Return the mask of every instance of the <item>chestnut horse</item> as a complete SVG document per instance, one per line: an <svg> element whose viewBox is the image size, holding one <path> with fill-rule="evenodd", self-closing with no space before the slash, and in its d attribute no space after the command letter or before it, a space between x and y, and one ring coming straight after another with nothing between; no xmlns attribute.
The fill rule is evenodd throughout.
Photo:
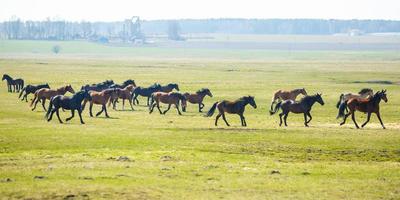
<svg viewBox="0 0 400 200"><path fill-rule="evenodd" d="M205 105L202 103L205 96L208 95L208 96L213 97L212 93L210 91L208 88L203 88L192 94L188 93L185 93L183 94L187 100L189 102L193 104L198 104L199 106L199 112L201 112ZM187 109L183 110L185 112L186 110Z"/></svg>
<svg viewBox="0 0 400 200"><path fill-rule="evenodd" d="M45 103L46 99L50 100L51 98L52 97L58 95L63 95L67 92L74 94L75 92L70 84L65 86L57 89L52 89L44 88L37 90L34 94L34 98L31 102L30 107L31 105L31 108L34 103L34 108L33 106L32 111L35 110L37 103L41 100L43 108L46 112Z"/></svg>
<svg viewBox="0 0 400 200"><path fill-rule="evenodd" d="M134 88L134 86L133 84L129 84L131 85L127 85L124 89L116 88L118 95L116 98L110 98L109 105L108 105L109 107L112 103L113 105L113 109L116 110L116 103L118 102L118 98L121 98L122 100L122 108L124 111L124 107L125 101L127 98L129 102L132 110L134 110L131 99L131 94Z"/></svg>
<svg viewBox="0 0 400 200"><path fill-rule="evenodd" d="M308 123L312 120L312 117L310 113L311 109L315 102L317 102L321 104L321 105L325 105L320 93L315 95L310 96L306 96L299 101L300 102L296 102L293 100L286 100L277 104L274 110L275 111L270 111L271 115L275 114L280 108L282 109L282 113L279 114L280 119L280 123L279 126L283 125L282 124L282 115L284 118L284 123L286 127L287 125L287 118L289 113L291 112L296 114L303 113L304 113L304 124L307 128L308 127ZM307 115L311 119L307 120Z"/></svg>
<svg viewBox="0 0 400 200"><path fill-rule="evenodd" d="M359 128L359 127L355 119L355 111L359 111L362 112L367 113L367 118L366 122L362 124L362 128L363 127L370 121L371 113L375 113L377 116L380 122L383 129L385 129L385 127L380 116L379 102L380 103L382 99L385 102L389 101L388 100L386 94L386 90L382 90L374 94L371 98L367 99L361 99L355 98L349 99L346 103L341 105L339 109L340 109L343 113L346 106L349 108L349 113L345 114L343 122L339 125L344 125L348 116L352 115L352 119L357 129Z"/></svg>
<svg viewBox="0 0 400 200"><path fill-rule="evenodd" d="M222 116L222 117L225 122L227 126L230 126L226 119L225 114L225 112L232 114L238 114L240 117L242 126L247 126L247 124L245 118L243 114L245 110L245 105L250 104L253 108L257 108L256 101L255 103L254 97L250 96L245 96L235 101L229 101L225 100L218 102L214 103L213 105L206 115L206 117L211 117L214 113L217 107L219 111L219 113L216 117L215 122L215 126L217 126L218 119Z"/></svg>
<svg viewBox="0 0 400 200"><path fill-rule="evenodd" d="M116 88L111 88L113 89L106 89L100 92L94 91L89 91L90 97L91 95L91 100L90 100L85 99L82 108L83 106L82 110L84 110L86 104L89 100L90 103L89 111L90 117L93 117L92 110L93 104L103 105L102 106L102 110L97 113L95 117L99 116L104 110L106 118L109 118L109 116L107 112L106 105L110 98L117 98L118 94L118 92Z"/></svg>
<svg viewBox="0 0 400 200"><path fill-rule="evenodd" d="M157 106L158 110L159 110L160 114L166 114L169 110L172 104L174 104L177 110L179 115L181 115L181 113L179 109L179 104L180 100L182 103L182 107L185 108L186 106L186 99L182 94L175 92L171 92L167 93L163 92L156 92L151 95L151 103L149 109L149 111L150 115L153 111L155 106ZM168 108L163 112L161 111L160 106L160 102L166 104L168 104Z"/></svg>
<svg viewBox="0 0 400 200"><path fill-rule="evenodd" d="M307 95L305 88L300 88L302 89L296 89L289 91L281 90L277 90L274 94L273 98L272 99L270 111L274 110L273 109L273 106L276 102L276 100L280 100L284 101L287 100L291 100L295 101L298 95L300 94Z"/></svg>
<svg viewBox="0 0 400 200"><path fill-rule="evenodd" d="M365 88L356 94L349 93L345 94L341 94L340 97L340 98L336 106L339 110L339 107L342 105L340 104L345 104L349 99L356 98L360 100L369 98L369 97L374 95L373 90L369 88ZM345 113L343 109L343 112L339 112L336 118L344 117ZM346 109L347 111L347 106Z"/></svg>
<svg viewBox="0 0 400 200"><path fill-rule="evenodd" d="M176 89L178 92L179 90L178 84L174 83L170 83L164 86L161 86L161 87L160 91L163 92L168 93L172 91L174 89Z"/></svg>

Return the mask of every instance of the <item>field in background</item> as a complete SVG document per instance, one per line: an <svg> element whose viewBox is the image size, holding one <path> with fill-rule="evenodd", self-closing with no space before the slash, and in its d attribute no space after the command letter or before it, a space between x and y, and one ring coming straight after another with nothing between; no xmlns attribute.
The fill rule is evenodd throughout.
<svg viewBox="0 0 400 200"><path fill-rule="evenodd" d="M86 109L83 115L86 125L80 125L77 117L70 122L62 125L55 120L49 123L44 120L44 113L40 108L34 112L30 111L28 104L17 100L17 94L6 93L5 82L0 86L0 197L40 199L69 198L140 199L210 199L224 198L235 199L280 199L284 198L309 199L396 199L400 197L400 122L400 88L400 56L398 51L282 51L267 49L212 49L194 48L188 49L156 47L120 47L81 42L23 41L0 41L0 72L24 78L27 83L37 84L47 82L54 88L71 83L76 90L83 84L99 82L109 78L119 83L130 78L144 86L157 82L164 84L171 82L178 83L182 91L195 91L203 87L209 87L215 97L205 99L206 110L216 101L223 99L235 99L244 95L255 95L258 109L248 107L245 114L249 127L241 128L238 116L227 115L232 127L226 127L221 120L218 127L214 127L214 118L206 118L198 113L195 105L189 105L188 112L179 117L172 108L164 117L155 112L151 116L143 105L135 106L135 111L125 110L109 110L110 120L102 117L90 118ZM364 87L371 87L375 90L387 88L389 103L382 103L382 116L388 130L382 130L375 116L364 130L356 130L350 120L343 128L338 126L336 104L339 94L346 91L356 91ZM289 114L289 128L278 127L279 117L267 115L272 92L281 88L290 89L304 86L310 94L322 92L326 105L316 105L312 110L313 120L308 128L303 127L303 115ZM51 47L58 43L62 48L61 53L56 55L51 52ZM365 120L365 116L358 112L357 117L359 124ZM117 160L119 156L128 156L130 161ZM60 114L63 120L71 114L66 112ZM378 81L388 81L393 84L382 84Z"/></svg>

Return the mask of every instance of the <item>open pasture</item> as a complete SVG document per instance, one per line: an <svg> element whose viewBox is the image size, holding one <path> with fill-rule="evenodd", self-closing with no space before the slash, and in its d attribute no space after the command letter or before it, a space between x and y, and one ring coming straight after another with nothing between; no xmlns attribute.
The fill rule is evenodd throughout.
<svg viewBox="0 0 400 200"><path fill-rule="evenodd" d="M141 49L131 49L121 59L113 50L96 49L97 55L72 54L66 46L60 55L45 53L32 52L27 47L14 50L1 49L0 72L25 79L26 84L49 83L52 89L70 83L76 91L84 84L95 83L110 79L120 84L127 79L134 79L138 86L147 86L156 82L163 84L177 82L182 92L194 92L203 87L209 88L215 97L205 97L205 113L214 102L224 99L233 100L245 95L254 95L258 108L246 107L245 116L249 127L243 128L237 115L226 115L232 127L226 127L221 119L218 128L214 126L215 115L209 119L197 112L197 105L188 105L187 112L180 117L173 108L165 116L155 112L149 115L144 98L139 97L140 103L133 112L126 103L125 110L121 110L121 103L117 104L118 112L109 107L110 119L99 117L90 118L86 108L82 117L87 124L81 126L77 115L69 123L59 124L57 120L46 122L40 105L33 113L28 104L17 99L17 93L6 93L5 81L0 85L0 198L52 199L56 198L125 199L216 199L220 198L239 199L396 199L400 198L400 78L400 61L398 53L392 51L370 52L334 52L316 51L296 52L244 51L215 50L208 58L205 50L192 50L187 53L176 50L169 52L165 49L143 49L144 55L136 55ZM336 104L342 91L358 92L363 87L388 90L388 103L381 103L382 117L387 129L382 130L376 117L372 116L371 122L364 129L356 130L350 119L344 127L339 127L340 120L335 119L337 113ZM288 127L278 127L279 115L270 116L268 112L272 93L278 89L303 88L310 94L321 93L326 105L315 104L312 111L313 119L307 129L303 124L303 115L289 114ZM365 115L357 112L357 122L364 122ZM63 120L71 115L69 111L60 113ZM94 113L101 107L94 105ZM390 85L378 81L391 81ZM18 54L21 49L27 50Z"/></svg>

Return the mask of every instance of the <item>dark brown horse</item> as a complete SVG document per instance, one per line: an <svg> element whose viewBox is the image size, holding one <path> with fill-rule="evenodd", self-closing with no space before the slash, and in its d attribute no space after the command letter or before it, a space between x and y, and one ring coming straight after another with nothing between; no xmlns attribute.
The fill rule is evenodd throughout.
<svg viewBox="0 0 400 200"><path fill-rule="evenodd" d="M151 99L151 103L149 109L149 111L150 115L153 111L155 106L157 106L158 110L159 110L160 114L166 114L169 110L172 104L174 104L177 110L179 115L181 115L181 113L179 109L179 102L182 102L182 107L185 108L186 106L186 99L182 94L175 92L171 92L167 93L163 92L156 92L152 94ZM160 108L160 103L168 104L168 107L163 113Z"/></svg>
<svg viewBox="0 0 400 200"><path fill-rule="evenodd" d="M122 99L122 108L124 111L124 106L126 98L130 104L132 110L134 110L131 99L131 94L134 88L134 86L133 84L129 84L131 85L127 85L124 89L116 88L118 95L116 98L110 98L109 105L108 105L109 107L112 103L113 105L113 109L116 110L116 104L118 100L118 99Z"/></svg>
<svg viewBox="0 0 400 200"><path fill-rule="evenodd" d="M46 99L50 100L51 98L57 95L63 95L67 92L74 94L75 92L70 84L65 86L57 89L56 90L52 89L44 88L37 90L34 94L34 98L31 102L30 106L32 107L34 103L34 108L33 106L32 111L35 110L37 104L40 100L42 103L43 109L46 111L45 103Z"/></svg>
<svg viewBox="0 0 400 200"><path fill-rule="evenodd" d="M199 106L199 112L202 112L202 110L204 107L203 100L206 95L213 97L213 96L209 89L207 88L202 88L195 93L189 94L191 93L184 93L183 95L186 97L187 101L193 104L198 104ZM184 110L183 110L184 112L186 111Z"/></svg>
<svg viewBox="0 0 400 200"><path fill-rule="evenodd" d="M24 86L24 80L19 78L18 79L14 79L10 76L6 74L4 74L2 78L2 81L6 80L7 82L8 92L17 92L15 91L19 92ZM13 86L13 91L12 89Z"/></svg>
<svg viewBox="0 0 400 200"><path fill-rule="evenodd" d="M374 94L371 98L367 99L352 98L347 101L346 104L342 104L339 108L343 113L344 111L346 106L348 107L349 111L344 117L343 121L340 125L346 124L345 123L348 116L352 115L352 119L357 129L359 127L355 119L355 111L359 111L362 112L367 113L367 118L366 122L362 124L362 128L363 127L370 121L371 113L375 113L377 116L380 122L383 129L385 129L385 127L380 116L379 102L380 103L383 99L386 103L388 100L386 94L386 90L382 90Z"/></svg>
<svg viewBox="0 0 400 200"><path fill-rule="evenodd" d="M211 117L214 113L217 107L219 112L219 113L216 117L215 122L215 126L217 126L218 119L222 116L222 117L225 122L227 126L230 126L226 119L225 114L225 112L232 114L238 114L240 117L242 126L247 126L247 124L245 118L243 114L245 110L245 106L249 104L254 108L257 108L256 101L255 103L254 97L250 96L245 96L235 101L229 101L225 100L218 102L214 103L213 105L206 115L206 117Z"/></svg>
<svg viewBox="0 0 400 200"><path fill-rule="evenodd" d="M312 117L310 113L311 109L315 102L317 102L321 104L321 105L325 105L320 93L315 95L310 96L306 96L299 101L300 102L296 102L292 100L286 100L282 102L279 102L275 107L274 111L270 111L271 115L275 114L280 108L282 109L282 113L279 114L280 120L280 127L282 124L282 115L284 118L284 123L286 127L287 125L287 118L289 113L291 112L297 114L304 113L304 124L307 128L308 127L308 123L312 120ZM307 120L307 115L311 119Z"/></svg>
<svg viewBox="0 0 400 200"><path fill-rule="evenodd" d="M299 89L295 89L290 91L280 90L275 91L275 92L272 99L270 111L274 110L273 109L273 106L276 102L276 100L280 100L283 101L287 100L291 100L295 101L298 95L300 94L307 95L305 88L301 88Z"/></svg>
<svg viewBox="0 0 400 200"><path fill-rule="evenodd" d="M177 89L175 90L179 91L179 87L178 84L174 83L170 83L164 86L161 86L161 87L160 91L163 92L168 93L172 91L173 89Z"/></svg>
<svg viewBox="0 0 400 200"><path fill-rule="evenodd" d="M22 89L19 95L19 97L20 99L22 95L22 102L25 99L26 102L28 102L27 97L29 94L33 94L38 90L43 88L47 88L50 89L50 87L47 82L46 84L36 85L32 85L28 84L27 86ZM24 93L25 91L25 95Z"/></svg>
<svg viewBox="0 0 400 200"><path fill-rule="evenodd" d="M106 105L110 98L117 98L118 94L118 92L116 88L111 88L113 89L106 89L100 92L94 91L89 91L90 97L91 95L91 100L89 100L85 99L82 108L83 106L82 110L84 109L86 104L88 101L90 102L89 113L91 117L93 117L92 110L93 104L103 105L102 106L102 110L101 110L96 114L96 118L98 116L104 111L107 118L109 118L109 114L108 116Z"/></svg>

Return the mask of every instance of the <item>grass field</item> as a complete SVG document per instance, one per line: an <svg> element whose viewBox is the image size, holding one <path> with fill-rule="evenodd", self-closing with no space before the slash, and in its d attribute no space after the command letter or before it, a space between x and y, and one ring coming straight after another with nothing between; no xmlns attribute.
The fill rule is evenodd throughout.
<svg viewBox="0 0 400 200"><path fill-rule="evenodd" d="M216 101L224 99L232 100L245 95L255 95L258 109L247 107L246 116L248 127L242 129L238 116L228 115L227 119L233 125L227 128L221 120L218 127L213 126L215 117L207 118L196 112L196 105L189 105L188 112L179 117L173 109L164 116L155 112L149 116L147 108L142 105L135 107L136 111L109 110L110 120L103 117L90 118L86 109L83 116L86 125L81 125L77 117L68 123L59 124L57 120L46 122L40 106L38 111L30 111L28 104L17 100L17 94L6 93L5 81L0 85L0 198L47 199L227 199L400 199L400 87L400 54L394 51L363 52L345 51L304 51L298 52L194 49L190 50L174 49L106 47L90 43L66 42L61 44L63 51L58 55L50 55L50 49L54 42L24 41L0 41L0 72L24 78L28 84L37 84L47 82L54 88L71 83L76 90L83 84L99 82L109 78L119 83L130 78L143 87L158 81L163 84L177 82L181 90L193 92L202 87L208 87L215 97L205 99L205 111ZM348 91L355 92L364 87L388 90L388 103L381 103L382 117L387 129L383 131L375 115L365 129L356 130L350 120L347 125L340 127L335 106L340 93ZM287 128L277 126L280 117L267 115L272 91L283 88L288 89L305 87L310 95L322 91L325 105L316 104L312 111L313 119L308 129L303 126L303 115L289 115ZM366 81L390 81L394 84L370 84ZM365 121L364 114L357 113L358 123ZM65 112L60 115L64 121L71 113ZM117 160L121 156L128 156L129 161Z"/></svg>

